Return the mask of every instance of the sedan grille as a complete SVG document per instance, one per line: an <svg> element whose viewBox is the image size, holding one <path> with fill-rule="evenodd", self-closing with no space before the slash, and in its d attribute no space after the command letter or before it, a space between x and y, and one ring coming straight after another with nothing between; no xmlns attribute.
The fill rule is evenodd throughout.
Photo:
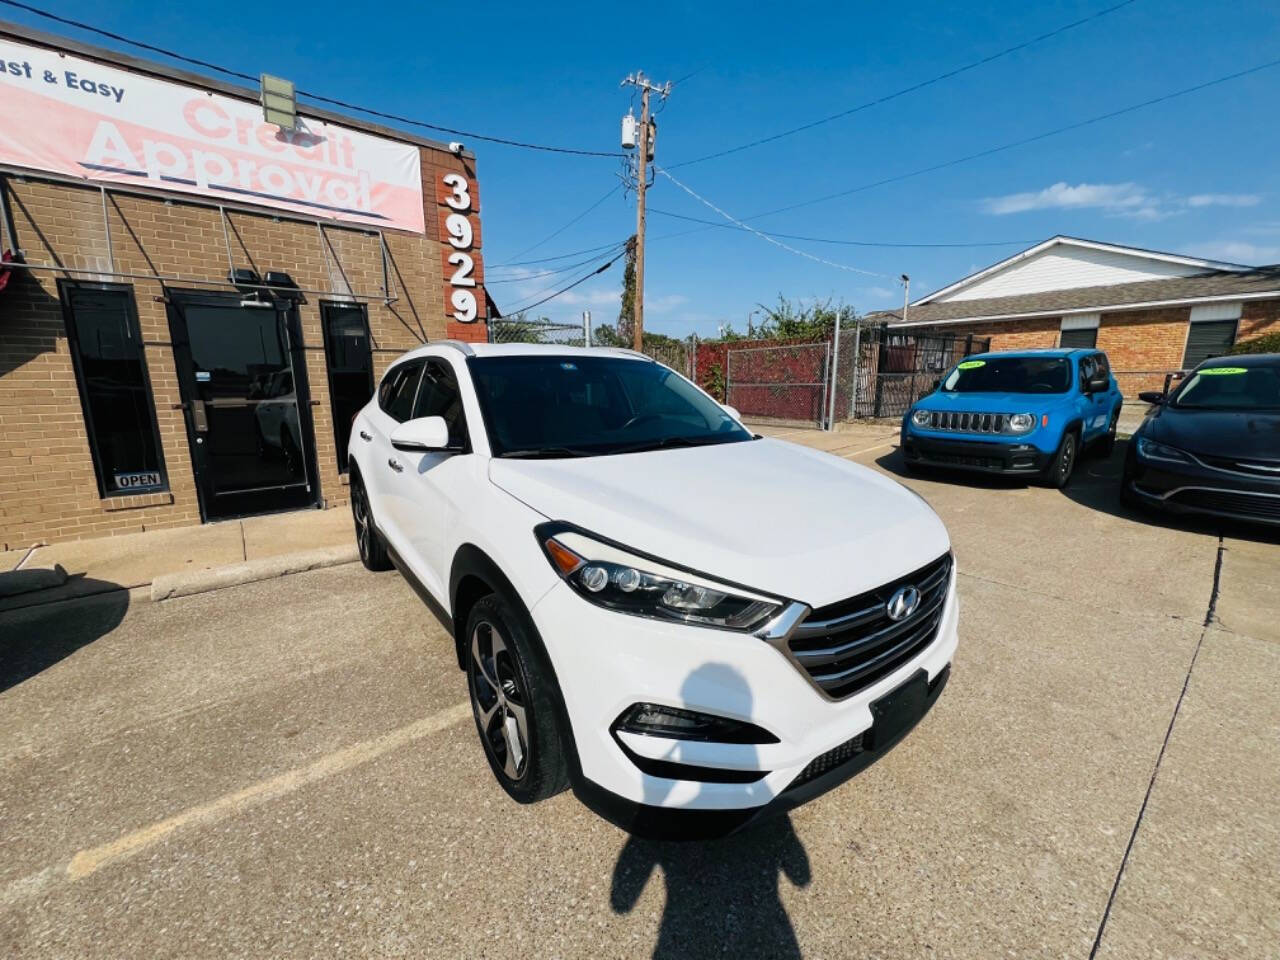
<svg viewBox="0 0 1280 960"><path fill-rule="evenodd" d="M1178 492L1170 498L1171 502L1193 508L1238 516L1271 521L1280 521L1280 496L1210 489L1189 488Z"/></svg>
<svg viewBox="0 0 1280 960"><path fill-rule="evenodd" d="M1208 465L1216 468L1268 479L1280 480L1280 461L1257 458L1233 459L1198 455L1199 459Z"/></svg>
<svg viewBox="0 0 1280 960"><path fill-rule="evenodd" d="M934 430L973 433L984 433L999 434L1004 432L1008 417L1004 413L958 412L948 412L932 411L930 426Z"/></svg>
<svg viewBox="0 0 1280 960"><path fill-rule="evenodd" d="M935 639L941 620L950 582L952 559L949 553L930 564L871 591L812 611L792 632L787 644L795 662L825 694L834 699L842 699L866 688L913 658ZM898 621L890 618L888 602L900 588L913 586L920 592L916 609Z"/></svg>

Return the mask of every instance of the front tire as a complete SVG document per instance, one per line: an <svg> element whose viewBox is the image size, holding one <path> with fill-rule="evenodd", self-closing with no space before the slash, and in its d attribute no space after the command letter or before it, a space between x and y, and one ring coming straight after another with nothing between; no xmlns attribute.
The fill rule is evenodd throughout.
<svg viewBox="0 0 1280 960"><path fill-rule="evenodd" d="M492 593L475 603L466 623L468 688L478 733L489 764L500 785L517 803L534 803L563 791L569 785L568 768L556 722L551 679L547 676L531 642L509 602Z"/></svg>
<svg viewBox="0 0 1280 960"><path fill-rule="evenodd" d="M1119 411L1117 410L1111 417L1108 430L1104 437L1099 441L1097 446L1098 454L1101 458L1109 458L1115 449L1117 438Z"/></svg>
<svg viewBox="0 0 1280 960"><path fill-rule="evenodd" d="M1067 486L1071 478L1079 448L1079 438L1077 433L1072 430L1064 434L1057 451L1050 463L1044 477L1045 483L1052 488L1061 489Z"/></svg>
<svg viewBox="0 0 1280 960"><path fill-rule="evenodd" d="M353 467L350 479L350 497L358 549L361 561L365 568L374 572L388 571L393 567L384 544L374 522L367 492L360 476Z"/></svg>

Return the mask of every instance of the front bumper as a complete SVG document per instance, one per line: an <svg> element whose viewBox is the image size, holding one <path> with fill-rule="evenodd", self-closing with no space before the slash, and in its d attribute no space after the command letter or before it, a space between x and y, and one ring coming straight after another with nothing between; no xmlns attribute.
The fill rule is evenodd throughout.
<svg viewBox="0 0 1280 960"><path fill-rule="evenodd" d="M901 437L901 447L904 458L910 463L916 465L942 467L1006 475L1033 476L1043 472L1053 453L1044 451L1025 438L1011 438L1007 441L984 440L966 440L935 437L905 429Z"/></svg>
<svg viewBox="0 0 1280 960"><path fill-rule="evenodd" d="M667 623L611 612L588 603L561 582L530 611L558 677L580 764L574 790L590 808L622 827L647 836L707 836L731 832L759 818L784 811L834 787L887 752L933 704L942 689L957 642L958 605L953 570L941 622L933 642L893 672L844 700L827 700L782 652L757 636ZM689 741L610 730L616 718L635 702L661 704L750 722L776 736L777 743L745 744ZM917 702L918 712L896 738L860 749L856 739L873 728L872 705L921 673L929 694ZM648 759L697 768L760 773L752 783L654 777L643 772L626 752Z"/></svg>
<svg viewBox="0 0 1280 960"><path fill-rule="evenodd" d="M1134 453L1127 467L1123 482L1127 492L1145 506L1175 514L1192 514L1212 516L1280 526L1280 481L1249 476L1196 463L1184 465L1145 460Z"/></svg>

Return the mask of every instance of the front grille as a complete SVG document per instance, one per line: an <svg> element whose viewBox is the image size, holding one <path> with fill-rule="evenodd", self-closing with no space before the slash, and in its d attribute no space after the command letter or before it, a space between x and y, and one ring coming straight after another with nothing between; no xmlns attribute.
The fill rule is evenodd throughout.
<svg viewBox="0 0 1280 960"><path fill-rule="evenodd" d="M1007 422L1007 415L1001 413L961 412L947 412L933 411L931 415L930 427L935 430L974 433L985 433L998 434L1003 433Z"/></svg>
<svg viewBox="0 0 1280 960"><path fill-rule="evenodd" d="M1198 509L1275 521L1280 520L1280 496L1272 496L1219 490L1187 489L1170 496L1170 502Z"/></svg>
<svg viewBox="0 0 1280 960"><path fill-rule="evenodd" d="M820 689L834 699L843 699L887 676L930 644L937 635L949 586L952 559L949 553L922 568L865 593L812 611L793 631L788 641L792 657ZM899 622L890 619L885 605L899 588L913 585L920 591L920 601L915 611Z"/></svg>
<svg viewBox="0 0 1280 960"><path fill-rule="evenodd" d="M793 790L841 766L862 751L864 734L860 733L855 737L820 755L812 760L788 786L787 791Z"/></svg>
<svg viewBox="0 0 1280 960"><path fill-rule="evenodd" d="M933 464L961 466L995 470L1003 469L1005 465L1004 459L927 451L921 455Z"/></svg>

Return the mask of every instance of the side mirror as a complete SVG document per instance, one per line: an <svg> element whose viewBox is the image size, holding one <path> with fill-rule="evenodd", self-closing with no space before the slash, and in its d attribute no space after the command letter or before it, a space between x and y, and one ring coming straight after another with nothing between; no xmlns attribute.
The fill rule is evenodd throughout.
<svg viewBox="0 0 1280 960"><path fill-rule="evenodd" d="M1163 404L1166 399L1166 394L1161 391L1143 391L1138 394L1138 399L1143 402L1156 405Z"/></svg>
<svg viewBox="0 0 1280 960"><path fill-rule="evenodd" d="M1109 376L1098 376L1089 380L1087 385L1090 393L1103 392L1109 388L1110 382Z"/></svg>
<svg viewBox="0 0 1280 960"><path fill-rule="evenodd" d="M742 417L738 409L727 404L720 404L723 411L735 420L741 422Z"/></svg>
<svg viewBox="0 0 1280 960"><path fill-rule="evenodd" d="M458 451L461 447L449 444L449 431L445 420L438 416L429 416L406 421L394 429L390 437L390 442L395 449L405 452L420 453L446 451Z"/></svg>

